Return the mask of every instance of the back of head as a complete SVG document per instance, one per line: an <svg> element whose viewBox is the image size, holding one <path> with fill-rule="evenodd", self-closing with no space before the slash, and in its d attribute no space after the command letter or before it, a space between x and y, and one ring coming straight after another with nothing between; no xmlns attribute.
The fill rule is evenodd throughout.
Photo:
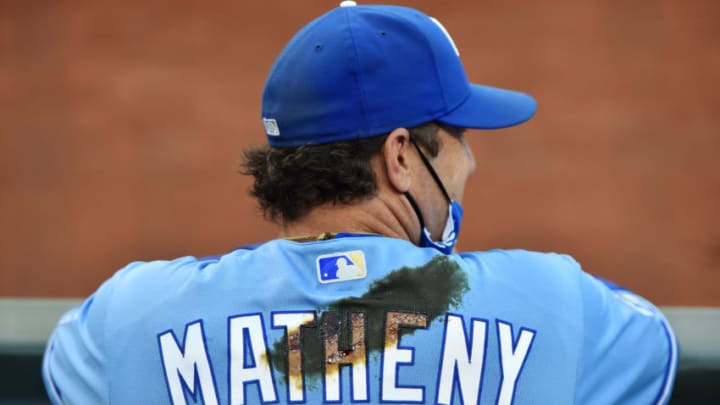
<svg viewBox="0 0 720 405"><path fill-rule="evenodd" d="M515 125L529 119L535 111L535 102L530 96L517 92L469 83L457 46L439 21L419 11L405 7L378 5L359 5L349 1L310 22L293 37L279 55L268 76L262 99L262 117L269 146L246 151L244 173L254 175L255 183L252 193L270 218L279 222L297 220L315 206L330 202L345 204L371 197L376 191L374 174L369 166L369 159L382 148L382 137L397 128L413 129L415 140L433 155L437 152L436 123L453 127L494 129Z"/></svg>

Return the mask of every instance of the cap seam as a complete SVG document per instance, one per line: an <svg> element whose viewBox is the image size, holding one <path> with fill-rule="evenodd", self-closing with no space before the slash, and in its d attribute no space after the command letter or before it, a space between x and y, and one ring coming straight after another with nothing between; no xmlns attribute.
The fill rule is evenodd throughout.
<svg viewBox="0 0 720 405"><path fill-rule="evenodd" d="M448 109L444 114L437 118L441 118L447 115L451 114L465 104L466 101L470 98L472 94L472 90L471 86L468 86L468 90L466 95L455 105Z"/></svg>
<svg viewBox="0 0 720 405"><path fill-rule="evenodd" d="M436 77L436 81L440 87L444 105L446 110L449 109L449 103L446 96L445 91L445 87L442 82L437 59L435 52L423 30L420 29L415 23L405 16L399 13L394 12L394 10L388 10L388 12L393 14L407 23L409 23L410 27L418 33L427 46L433 60L433 66ZM430 17L421 13L420 14L424 17L430 19ZM448 112L443 110L443 115Z"/></svg>
<svg viewBox="0 0 720 405"><path fill-rule="evenodd" d="M320 22L319 17L300 29L302 31L292 37L281 50L271 68L265 82L265 88L275 77L280 69L290 62L285 58L280 58L290 47L294 41L298 40L297 36L301 32L307 34L307 32ZM277 118L273 116L277 111L264 111L264 108L261 108L261 118ZM277 102L272 104L269 109L275 110ZM279 121L278 125L281 126L283 123ZM270 113L269 115L265 113Z"/></svg>
<svg viewBox="0 0 720 405"><path fill-rule="evenodd" d="M350 11L349 8L346 12L346 17L348 25L348 28L350 35L351 46L354 56L356 62L353 66L352 74L360 96L360 104L362 108L362 113L365 123L365 128L369 131L370 122L368 118L368 109L366 103L366 96L361 84L360 71L359 67L360 59L355 40L355 37L351 19ZM363 131L359 128L354 131L356 137L361 136Z"/></svg>

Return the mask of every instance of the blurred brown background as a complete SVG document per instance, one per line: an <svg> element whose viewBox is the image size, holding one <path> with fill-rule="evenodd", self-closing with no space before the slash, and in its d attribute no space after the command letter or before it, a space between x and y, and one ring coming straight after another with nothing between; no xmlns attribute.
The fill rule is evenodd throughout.
<svg viewBox="0 0 720 405"><path fill-rule="evenodd" d="M0 296L86 296L127 261L220 253L238 245L273 238L276 228L264 222L247 192L249 180L236 173L242 148L264 142L259 108L265 76L278 52L296 30L340 1L131 1L121 2L0 0ZM518 248L572 253L588 271L632 288L662 305L720 305L720 64L720 3L716 0L565 0L419 1L397 1L420 9L442 21L454 37L472 81L523 90L538 98L538 115L525 126L471 137L479 166L466 194L466 214L460 249Z"/></svg>

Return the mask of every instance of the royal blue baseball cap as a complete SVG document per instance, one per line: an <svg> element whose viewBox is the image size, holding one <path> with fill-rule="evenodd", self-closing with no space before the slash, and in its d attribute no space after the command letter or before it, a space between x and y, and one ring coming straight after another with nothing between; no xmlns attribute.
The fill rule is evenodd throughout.
<svg viewBox="0 0 720 405"><path fill-rule="evenodd" d="M269 144L274 147L294 147L312 143L320 144L375 136L388 133L397 128L408 128L434 121L461 128L494 129L517 125L531 118L536 109L536 101L527 94L469 82L460 59L458 50L449 34L437 20L417 10L397 6L375 5L357 5L352 1L343 1L340 6L314 20L299 31L284 48L271 69L263 92L262 117Z"/></svg>

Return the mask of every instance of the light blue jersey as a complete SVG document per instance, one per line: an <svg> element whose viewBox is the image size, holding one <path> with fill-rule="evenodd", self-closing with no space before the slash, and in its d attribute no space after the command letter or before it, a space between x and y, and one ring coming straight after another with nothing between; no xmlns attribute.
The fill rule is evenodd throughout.
<svg viewBox="0 0 720 405"><path fill-rule="evenodd" d="M444 255L431 248L419 248L406 241L377 236L337 235L334 239L302 243L279 239L214 258L134 263L119 271L79 308L69 312L60 321L47 346L43 373L50 397L55 404L233 404L290 403L573 404L659 404L668 401L677 365L677 348L673 332L659 311L641 297L588 276L570 256L503 250Z"/></svg>

